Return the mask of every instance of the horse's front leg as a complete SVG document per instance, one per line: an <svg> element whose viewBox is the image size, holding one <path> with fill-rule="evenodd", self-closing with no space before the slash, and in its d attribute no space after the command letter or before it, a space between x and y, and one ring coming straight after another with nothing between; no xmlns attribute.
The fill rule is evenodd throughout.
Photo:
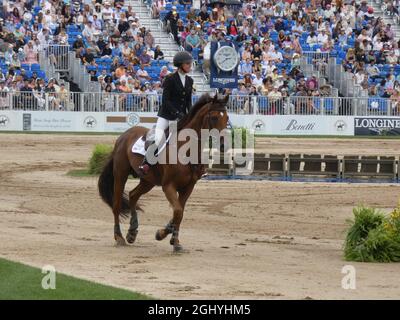
<svg viewBox="0 0 400 320"><path fill-rule="evenodd" d="M195 183L193 183L186 187L185 189L178 191L179 195L178 199L183 209L183 214L185 207L186 203L192 192L194 188ZM174 251L176 252L180 252L178 251L183 250L183 248L180 244L179 239L179 232L180 224L177 229L178 230L173 230L176 231L172 233L172 236L170 240L170 244L174 246Z"/></svg>
<svg viewBox="0 0 400 320"><path fill-rule="evenodd" d="M191 192L179 192L179 199L176 188L171 184L163 187L163 190L167 198L173 209L173 218L163 229L159 229L156 233L156 239L160 240L164 239L167 235L172 233L172 237L170 242L173 247L174 252L183 252L183 248L179 241L179 230L183 215L184 208L186 201L189 196ZM189 189L193 190L193 186Z"/></svg>

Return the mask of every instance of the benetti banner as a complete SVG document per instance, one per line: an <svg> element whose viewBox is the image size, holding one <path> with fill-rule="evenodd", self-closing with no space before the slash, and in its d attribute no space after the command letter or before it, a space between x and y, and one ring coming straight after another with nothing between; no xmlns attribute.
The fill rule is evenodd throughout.
<svg viewBox="0 0 400 320"><path fill-rule="evenodd" d="M357 137L357 135L382 135L380 136L389 135L400 135L400 118L392 117L355 117L354 120L354 133Z"/></svg>

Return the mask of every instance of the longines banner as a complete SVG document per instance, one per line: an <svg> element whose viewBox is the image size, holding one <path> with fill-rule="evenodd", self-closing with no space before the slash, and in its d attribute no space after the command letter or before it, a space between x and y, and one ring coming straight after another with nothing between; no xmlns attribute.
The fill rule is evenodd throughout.
<svg viewBox="0 0 400 320"><path fill-rule="evenodd" d="M354 135L379 135L383 136L384 135L400 135L400 118L390 117L355 117L354 120Z"/></svg>
<svg viewBox="0 0 400 320"><path fill-rule="evenodd" d="M210 88L237 88L238 84L238 48L235 42L211 42L210 77Z"/></svg>

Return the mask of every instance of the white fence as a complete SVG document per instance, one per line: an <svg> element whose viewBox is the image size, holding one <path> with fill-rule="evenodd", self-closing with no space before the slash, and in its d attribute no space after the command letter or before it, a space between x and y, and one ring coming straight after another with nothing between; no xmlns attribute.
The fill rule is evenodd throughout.
<svg viewBox="0 0 400 320"><path fill-rule="evenodd" d="M274 115L316 115L320 116L327 115L372 116L400 116L400 104L392 100L374 97L362 98L351 97L347 98L339 97L313 97L293 96L289 97L265 96L231 95L227 107L229 112L235 114ZM137 94L96 92L72 93L67 91L62 93L46 92L42 93L36 92L0 92L0 110L47 111L101 112L158 112L163 96L155 94ZM199 96L193 96L194 104Z"/></svg>

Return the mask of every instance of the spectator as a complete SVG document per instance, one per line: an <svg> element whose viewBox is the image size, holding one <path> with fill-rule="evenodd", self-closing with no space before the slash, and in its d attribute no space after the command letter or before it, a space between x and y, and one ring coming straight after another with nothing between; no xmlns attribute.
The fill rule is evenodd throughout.
<svg viewBox="0 0 400 320"><path fill-rule="evenodd" d="M154 52L154 59L157 60L162 60L164 59L164 55L159 45L157 45Z"/></svg>
<svg viewBox="0 0 400 320"><path fill-rule="evenodd" d="M145 66L142 64L141 64L139 69L136 74L137 79L140 81L140 84L143 84L148 81L152 79L151 78L148 73L144 68Z"/></svg>
<svg viewBox="0 0 400 320"><path fill-rule="evenodd" d="M191 30L190 34L186 37L185 41L186 47L185 49L190 52L194 50L192 49L199 48L201 43L200 40L199 36L197 35L195 30Z"/></svg>

